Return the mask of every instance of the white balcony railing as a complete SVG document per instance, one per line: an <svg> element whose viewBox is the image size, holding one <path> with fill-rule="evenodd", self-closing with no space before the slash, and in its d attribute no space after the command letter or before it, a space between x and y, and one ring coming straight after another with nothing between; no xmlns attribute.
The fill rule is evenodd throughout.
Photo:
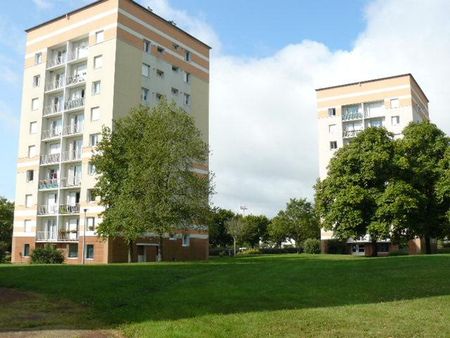
<svg viewBox="0 0 450 338"><path fill-rule="evenodd" d="M51 154L41 155L40 162L42 164L47 164L58 163L60 159L60 154L58 153L54 153L56 154Z"/></svg>
<svg viewBox="0 0 450 338"><path fill-rule="evenodd" d="M55 79L48 82L47 83L45 87L45 91L49 91L62 88L64 87L64 77L60 77L59 79Z"/></svg>
<svg viewBox="0 0 450 338"><path fill-rule="evenodd" d="M63 106L62 102L60 103L53 103L48 105L44 107L43 115L45 116L54 114L61 113L63 110Z"/></svg>
<svg viewBox="0 0 450 338"><path fill-rule="evenodd" d="M83 124L81 123L76 123L78 124L69 125L64 127L63 130L63 135L71 135L81 133L83 132Z"/></svg>
<svg viewBox="0 0 450 338"><path fill-rule="evenodd" d="M51 242L60 241L78 241L79 237L78 236L78 230L71 230L61 229L58 231L37 231L36 234L36 240L39 241L53 241Z"/></svg>
<svg viewBox="0 0 450 338"><path fill-rule="evenodd" d="M44 130L42 133L42 138L43 140L52 138L61 136L62 130L61 132L61 128L51 128L53 129Z"/></svg>
<svg viewBox="0 0 450 338"><path fill-rule="evenodd" d="M54 179L43 179L39 181L39 189L54 189L58 188L58 179L56 178L52 178Z"/></svg>
<svg viewBox="0 0 450 338"><path fill-rule="evenodd" d="M47 66L49 68L59 65L64 64L66 60L66 55L64 54L61 55L57 55L49 58Z"/></svg>
<svg viewBox="0 0 450 338"><path fill-rule="evenodd" d="M363 129L359 129L355 130L344 130L343 133L343 138L349 138L356 137L362 130Z"/></svg>
<svg viewBox="0 0 450 338"><path fill-rule="evenodd" d="M81 184L81 176L76 176L72 177L66 178L61 178L61 186L64 187L79 187Z"/></svg>
<svg viewBox="0 0 450 338"><path fill-rule="evenodd" d="M84 105L84 98L76 98L78 99L73 99L66 101L64 106L65 110L69 110L81 107L85 106Z"/></svg>
<svg viewBox="0 0 450 338"><path fill-rule="evenodd" d="M77 48L69 51L69 54L68 61L73 61L79 59L84 58L88 56L88 48Z"/></svg>
<svg viewBox="0 0 450 338"><path fill-rule="evenodd" d="M58 206L56 205L41 205L39 206L38 207L38 212L37 210L38 215L56 215L58 212Z"/></svg>
<svg viewBox="0 0 450 338"><path fill-rule="evenodd" d="M62 153L62 161L72 161L81 160L81 153L82 155L81 149L75 149L77 150L66 151Z"/></svg>
<svg viewBox="0 0 450 338"><path fill-rule="evenodd" d="M57 232L56 230L54 231L37 231L36 234L36 240L39 241L56 241L57 239Z"/></svg>
<svg viewBox="0 0 450 338"><path fill-rule="evenodd" d="M71 76L67 78L66 85L72 85L80 83L84 83L86 79L86 74L76 74L78 75Z"/></svg>
<svg viewBox="0 0 450 338"><path fill-rule="evenodd" d="M70 205L68 204L63 204L65 205L60 205L59 209L59 213L62 214L75 214L79 213L80 209L80 208L79 204Z"/></svg>

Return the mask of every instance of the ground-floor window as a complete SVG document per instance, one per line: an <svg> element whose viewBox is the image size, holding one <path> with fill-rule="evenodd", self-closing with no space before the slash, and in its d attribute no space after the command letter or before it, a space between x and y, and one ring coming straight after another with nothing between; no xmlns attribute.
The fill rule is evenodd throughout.
<svg viewBox="0 0 450 338"><path fill-rule="evenodd" d="M68 247L68 257L71 258L77 258L78 256L78 244L74 243L75 244L69 244Z"/></svg>
<svg viewBox="0 0 450 338"><path fill-rule="evenodd" d="M30 244L24 244L23 255L24 257L28 257L30 254Z"/></svg>
<svg viewBox="0 0 450 338"><path fill-rule="evenodd" d="M389 252L389 243L377 243L377 251L380 252Z"/></svg>
<svg viewBox="0 0 450 338"><path fill-rule="evenodd" d="M183 234L182 237L182 246L186 247L190 245L190 238L189 234Z"/></svg>
<svg viewBox="0 0 450 338"><path fill-rule="evenodd" d="M89 259L94 259L94 245L90 244L89 243L86 247L86 258Z"/></svg>

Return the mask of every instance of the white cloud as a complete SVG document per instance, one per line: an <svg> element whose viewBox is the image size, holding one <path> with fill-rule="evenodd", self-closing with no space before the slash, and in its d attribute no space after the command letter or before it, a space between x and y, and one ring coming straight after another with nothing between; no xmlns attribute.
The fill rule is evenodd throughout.
<svg viewBox="0 0 450 338"><path fill-rule="evenodd" d="M53 7L53 2L48 0L32 0L36 7L41 10L48 9Z"/></svg>

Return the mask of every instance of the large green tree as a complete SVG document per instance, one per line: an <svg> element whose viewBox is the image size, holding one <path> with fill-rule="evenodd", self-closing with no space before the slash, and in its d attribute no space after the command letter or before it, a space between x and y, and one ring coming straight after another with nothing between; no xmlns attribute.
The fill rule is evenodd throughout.
<svg viewBox="0 0 450 338"><path fill-rule="evenodd" d="M9 201L5 197L0 197L0 261L3 261L5 251L11 251L12 237L13 228L14 208L14 203Z"/></svg>
<svg viewBox="0 0 450 338"><path fill-rule="evenodd" d="M268 236L267 233L267 228L270 221L266 216L262 215L248 215L243 217L244 227L242 237L242 241L252 247L259 246L260 241L266 241Z"/></svg>
<svg viewBox="0 0 450 338"><path fill-rule="evenodd" d="M208 199L212 189L209 175L199 175L193 171L194 163L204 163L208 156L208 148L194 122L193 118L175 105L163 101L152 109L142 106L132 109L127 116L114 122L113 129L104 128L101 141L97 147L97 151L92 160L99 177L96 186L96 192L105 208L102 222L96 231L103 237L121 237L127 242L129 249L129 261L131 261L131 250L133 242L145 232L156 233L159 238L159 258L162 259L163 237L178 229L186 229L206 221L204 218L208 211Z"/></svg>
<svg viewBox="0 0 450 338"><path fill-rule="evenodd" d="M389 225L380 221L376 213L378 208L377 204L395 170L394 162L395 150L391 135L385 128L368 128L362 132L349 144L338 150L330 162L327 177L316 184L316 205L318 213L321 218L323 227L328 230L333 230L336 237L340 239L359 238L369 233L373 244L373 254L376 255L376 241L387 237L389 233Z"/></svg>
<svg viewBox="0 0 450 338"><path fill-rule="evenodd" d="M211 210L208 221L209 235L209 242L210 246L215 247L225 247L233 244L233 239L231 235L227 231L226 226L226 222L232 219L236 215L231 210L223 209L216 207Z"/></svg>

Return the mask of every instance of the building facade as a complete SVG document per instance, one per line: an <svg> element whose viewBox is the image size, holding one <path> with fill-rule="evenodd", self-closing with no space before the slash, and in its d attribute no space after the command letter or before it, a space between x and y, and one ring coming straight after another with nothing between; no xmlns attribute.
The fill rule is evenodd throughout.
<svg viewBox="0 0 450 338"><path fill-rule="evenodd" d="M349 143L359 132L369 127L384 127L394 134L394 138L401 137L403 129L412 121L418 122L429 119L428 108L428 99L411 74L395 76L347 84L324 88L316 89L317 99L317 107L319 134L319 174L321 180L327 177L327 167L336 150ZM348 239L348 251L356 255L371 255L370 239L366 237L358 240ZM322 248L326 253L328 241L333 238L333 232L321 229ZM383 253L396 248L387 241L379 244L378 250ZM410 241L410 251L416 252L420 250L420 240Z"/></svg>
<svg viewBox="0 0 450 338"><path fill-rule="evenodd" d="M90 164L90 158L100 137L102 126L111 127L113 120L122 117L139 104L154 106L164 97L169 101L173 101L193 117L204 141L208 143L209 107L209 55L210 47L177 27L173 22L167 21L131 0L101 0L27 30L26 48L16 185L16 192L12 254L12 262L28 262L30 254L35 247L51 243L63 251L68 263L103 263L127 261L127 249L120 240L104 240L97 237L95 229L101 221L100 215L102 208L92 193L96 180L95 168ZM169 235L164 240L163 256L171 260L206 259L208 255L208 234L204 226L196 229ZM138 241L133 249L133 261L154 261L159 247L159 240L148 234ZM208 163L201 163L192 168L199 174L208 175Z"/></svg>

